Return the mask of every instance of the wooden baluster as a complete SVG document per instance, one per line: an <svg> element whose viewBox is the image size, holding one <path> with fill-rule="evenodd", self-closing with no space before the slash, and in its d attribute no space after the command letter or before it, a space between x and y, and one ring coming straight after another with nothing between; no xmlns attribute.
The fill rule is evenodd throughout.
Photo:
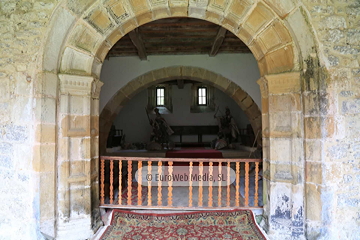
<svg viewBox="0 0 360 240"><path fill-rule="evenodd" d="M138 200L137 205L142 205L142 161L138 161Z"/></svg>
<svg viewBox="0 0 360 240"><path fill-rule="evenodd" d="M121 205L122 205L122 162L123 161L119 160L119 187L118 200L118 204Z"/></svg>
<svg viewBox="0 0 360 240"><path fill-rule="evenodd" d="M227 162L227 207L231 206L230 205L230 162Z"/></svg>
<svg viewBox="0 0 360 240"><path fill-rule="evenodd" d="M162 181L160 181L160 176L159 178L158 185L158 199L157 203L159 207L160 206L162 205ZM162 163L160 160L158 163L158 172L159 176L163 175L162 174Z"/></svg>
<svg viewBox="0 0 360 240"><path fill-rule="evenodd" d="M111 158L110 163L110 204L113 204L113 179L114 181L113 177L114 179L113 172L113 161Z"/></svg>
<svg viewBox="0 0 360 240"><path fill-rule="evenodd" d="M258 180L259 166L259 162L256 162L255 165L256 165L255 170L255 191L254 195L255 195L254 203L254 207L257 207L258 205Z"/></svg>
<svg viewBox="0 0 360 240"><path fill-rule="evenodd" d="M192 193L192 188L193 190L192 183L192 177L193 167L193 163L191 160L189 167L189 179L190 177L189 182L189 207L192 207L192 203L193 201L192 196L193 198Z"/></svg>
<svg viewBox="0 0 360 240"><path fill-rule="evenodd" d="M222 181L219 181L218 186L218 207L221 207L222 205L222 198L221 194L222 186ZM219 169L219 175L222 177L220 178L224 178L222 176L222 162L219 162L218 171Z"/></svg>
<svg viewBox="0 0 360 240"><path fill-rule="evenodd" d="M198 207L202 207L203 201L203 184L202 180L200 181L199 182L199 187L198 202ZM203 162L200 162L199 165L199 175L202 176L203 174Z"/></svg>
<svg viewBox="0 0 360 240"><path fill-rule="evenodd" d="M240 176L240 163L238 162L236 162L236 206L238 207L240 206L239 199L239 192Z"/></svg>
<svg viewBox="0 0 360 240"><path fill-rule="evenodd" d="M100 170L101 174L100 179L100 203L103 204L105 203L105 183L104 185L105 179L105 159L102 159L101 157L101 163Z"/></svg>
<svg viewBox="0 0 360 240"><path fill-rule="evenodd" d="M212 207L213 203L213 195L212 191L213 191L212 187L213 181L209 181L209 192L208 207ZM214 178L213 173L213 162L209 162L209 176L213 176Z"/></svg>
<svg viewBox="0 0 360 240"><path fill-rule="evenodd" d="M127 191L128 189L127 196L127 205L132 205L131 198L132 194L131 190L132 192L132 161L130 160L128 160L128 182Z"/></svg>
<svg viewBox="0 0 360 240"><path fill-rule="evenodd" d="M172 186L173 182L171 181L173 181L172 177L173 171L173 162L169 162L168 165L169 163L169 169L168 173L170 177L171 175L171 180L167 183L169 184L168 187L168 206L172 206Z"/></svg>
<svg viewBox="0 0 360 240"><path fill-rule="evenodd" d="M249 201L249 164L247 161L245 164L245 206L248 207Z"/></svg>
<svg viewBox="0 0 360 240"><path fill-rule="evenodd" d="M152 184L151 186L151 181L148 181L148 206L152 206L152 199L151 190ZM148 176L152 176L151 170L152 166L151 164L153 163L150 161L148 161Z"/></svg>

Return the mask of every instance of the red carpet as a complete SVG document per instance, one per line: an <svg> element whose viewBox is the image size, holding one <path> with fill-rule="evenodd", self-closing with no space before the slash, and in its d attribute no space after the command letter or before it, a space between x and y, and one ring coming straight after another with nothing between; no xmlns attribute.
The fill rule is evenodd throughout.
<svg viewBox="0 0 360 240"><path fill-rule="evenodd" d="M219 151L214 149L205 149L199 148L195 149L191 148L187 149L186 148L184 149L167 151L166 153L166 157L169 158L222 158L222 152Z"/></svg>
<svg viewBox="0 0 360 240"><path fill-rule="evenodd" d="M175 240L180 239L224 239L253 240L262 240L266 239L256 224L253 215L250 210L207 211L185 213L169 214L145 214L119 210L114 210L113 216L111 224L100 238L104 240L127 239L136 239L140 240L151 239L163 240L171 239Z"/></svg>

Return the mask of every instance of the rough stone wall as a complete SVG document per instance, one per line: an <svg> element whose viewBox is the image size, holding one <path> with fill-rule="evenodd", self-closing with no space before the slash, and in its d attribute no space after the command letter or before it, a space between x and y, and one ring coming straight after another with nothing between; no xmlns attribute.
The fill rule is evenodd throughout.
<svg viewBox="0 0 360 240"><path fill-rule="evenodd" d="M358 239L360 234L360 124L359 118L360 108L360 67L360 0L304 0L303 2L310 16L308 20L315 30L319 44L318 48L320 59L311 58L307 59L307 70L304 78L305 132L307 139L305 145L306 173L307 235L308 239ZM313 81L317 77L319 81Z"/></svg>
<svg viewBox="0 0 360 240"><path fill-rule="evenodd" d="M34 82L37 78L38 62L41 58L41 51L50 17L57 3L56 0L35 1L1 0L0 5L0 131L0 209L2 215L0 222L0 239L42 239L39 232L38 217L39 200L38 177L36 171L37 166L32 161L35 136L34 125L39 112L34 109L35 103L33 99L34 93Z"/></svg>
<svg viewBox="0 0 360 240"><path fill-rule="evenodd" d="M360 139L360 123L359 119L360 107L359 93L360 81L360 25L360 2L356 0L268 0L265 2L277 5L281 3L287 6L291 3L303 5L303 10L309 14L308 23L314 28L320 59L310 55L308 59L304 59L307 65L304 75L304 111L306 178L306 197L307 239L356 239L360 234ZM0 0L0 182L0 211L2 215L0 222L0 239L42 239L39 230L39 185L40 179L37 172L44 167L33 161L33 156L39 152L43 154L54 149L53 145L38 147L34 142L40 142L39 133L35 129L52 132L55 125L55 109L45 107L55 105L55 99L48 98L43 104L38 104L39 98L35 82L41 79L38 74L43 56L42 48L49 29L50 18L59 0ZM68 0L68 4L81 11L77 4L86 6L86 1L75 1ZM37 129L38 122L48 122L42 127ZM51 142L56 141L51 137L45 141ZM301 33L301 29L297 29L296 34ZM50 115L48 119L42 118Z"/></svg>

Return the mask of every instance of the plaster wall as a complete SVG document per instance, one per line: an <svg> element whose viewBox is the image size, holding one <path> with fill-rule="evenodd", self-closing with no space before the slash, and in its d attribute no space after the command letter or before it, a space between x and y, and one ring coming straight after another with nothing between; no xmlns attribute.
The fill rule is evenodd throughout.
<svg viewBox="0 0 360 240"><path fill-rule="evenodd" d="M126 135L126 141L131 143L136 142L149 142L151 131L151 127L148 123L148 120L144 109L147 104L147 90L143 90L128 102L120 111L114 122L117 129L122 129ZM215 112L199 113L190 113L191 99L191 84L185 84L183 89L179 89L176 85L172 85L172 95L173 111L172 113L163 115L169 125L179 126L194 125L217 125L216 119L213 117ZM232 114L239 128L245 128L249 122L245 114L231 98L218 89L215 89L214 94L216 106L219 106L220 112L216 113L219 115L224 114L225 107L228 106L232 112ZM188 141L197 142L197 136L183 136L183 141ZM209 141L215 138L217 136L204 136L203 141ZM175 135L173 141L179 141L179 137ZM154 118L154 116L150 114L150 118Z"/></svg>
<svg viewBox="0 0 360 240"><path fill-rule="evenodd" d="M260 107L261 105L261 100L259 87L256 82L260 76L256 60L252 54L220 54L215 57L210 57L207 55L184 55L162 56L148 56L148 61L142 61L137 57L114 57L104 61L100 78L104 83L101 93L100 100L100 112L104 107L105 105L115 93L129 82L137 77L150 71L166 67L175 66L190 66L203 68L221 75L227 78L235 83L251 96L256 104Z"/></svg>

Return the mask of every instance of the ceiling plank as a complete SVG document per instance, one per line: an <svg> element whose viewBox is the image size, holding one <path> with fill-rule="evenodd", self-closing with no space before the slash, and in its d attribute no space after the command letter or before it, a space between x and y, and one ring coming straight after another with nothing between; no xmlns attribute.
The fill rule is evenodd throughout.
<svg viewBox="0 0 360 240"><path fill-rule="evenodd" d="M227 31L225 28L221 27L220 28L218 32L214 42L210 51L209 56L212 57L216 56L225 37L225 35Z"/></svg>
<svg viewBox="0 0 360 240"><path fill-rule="evenodd" d="M142 40L140 35L138 31L138 29L136 29L130 32L129 31L129 36L135 47L137 48L138 54L141 60L147 60L147 56L145 48Z"/></svg>

